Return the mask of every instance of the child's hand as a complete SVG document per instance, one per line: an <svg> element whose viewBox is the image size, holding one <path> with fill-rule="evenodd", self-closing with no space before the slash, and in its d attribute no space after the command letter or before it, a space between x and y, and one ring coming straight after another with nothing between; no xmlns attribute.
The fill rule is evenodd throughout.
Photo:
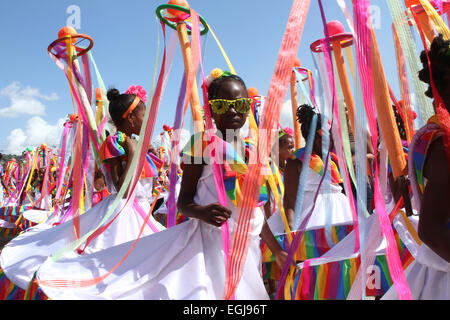
<svg viewBox="0 0 450 320"><path fill-rule="evenodd" d="M127 136L125 143L125 147L128 155L133 155L135 153L136 147L136 140L132 138L128 137Z"/></svg>
<svg viewBox="0 0 450 320"><path fill-rule="evenodd" d="M205 222L214 226L219 227L229 219L231 215L231 210L217 203L214 203L206 206L202 206L198 213L197 217Z"/></svg>
<svg viewBox="0 0 450 320"><path fill-rule="evenodd" d="M275 262L276 262L280 269L281 270L282 270L286 262L288 255L287 251L281 250L274 254L275 258ZM293 260L291 265L296 266L295 262Z"/></svg>

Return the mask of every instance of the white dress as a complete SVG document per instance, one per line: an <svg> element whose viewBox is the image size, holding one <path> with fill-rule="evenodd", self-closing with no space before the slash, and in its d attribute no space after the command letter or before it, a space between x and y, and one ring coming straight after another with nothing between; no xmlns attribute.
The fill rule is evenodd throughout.
<svg viewBox="0 0 450 320"><path fill-rule="evenodd" d="M412 299L417 300L450 300L450 263L439 256L424 243L416 250L415 259L404 272L412 295ZM413 192L413 196L416 203L420 204L422 195L416 185L415 178L417 173L416 171L419 164L414 161L414 152L416 148L420 150L419 146L422 142L422 134L429 132L436 131L434 138L427 142L426 149L421 149L426 151L433 140L442 134L440 127L429 122L428 124L417 131L411 143L409 151L409 175L414 178L411 184ZM391 288L381 299L390 300L399 299L395 289ZM399 237L405 237L406 232L399 232ZM422 176L425 187L427 182L426 178ZM427 155L425 152L423 163Z"/></svg>
<svg viewBox="0 0 450 320"><path fill-rule="evenodd" d="M396 290L391 284L389 271L386 260L386 247L387 243L382 234L376 213L366 218L365 229L364 271L356 260L360 260L360 252L355 252L355 232L353 231L321 257L310 260L310 266L316 270L311 274L312 285L308 290L308 299L355 300L361 300L363 287L368 295L378 295L389 290ZM393 226L398 233L402 235L401 240L404 247L400 258L409 256L402 253L407 249L415 257L419 246L410 232L402 215L398 214L394 219ZM416 228L418 220L416 216L408 217L409 224ZM299 269L303 271L304 263L299 263ZM302 289L300 284L296 289L299 293ZM317 298L314 292L320 292ZM296 280L301 275L296 274ZM326 285L329 291L323 289ZM408 264L406 260L400 262Z"/></svg>
<svg viewBox="0 0 450 320"><path fill-rule="evenodd" d="M39 266L50 256L66 245L76 240L73 221L72 219L61 224L54 226L50 223L42 223L30 228L9 242L3 249L0 256L0 264L7 278L20 288L26 289ZM109 227L89 244L84 253L93 252L136 239L145 218L136 209L135 205L139 205L147 215L151 207L152 200L151 196L152 178L140 179L137 185L137 189L135 193L135 204L126 207ZM97 227L107 213L110 206L116 198L116 194L112 194L97 205L86 212L79 217L80 227L80 237ZM143 235L149 235L165 228L150 216L149 223L145 226ZM125 204L126 200L122 199L106 223L112 220Z"/></svg>
<svg viewBox="0 0 450 320"><path fill-rule="evenodd" d="M412 300L450 300L450 264L439 256L424 243L417 249L417 254L414 255L415 259L404 272L412 295ZM399 298L396 290L393 285L382 298L384 300L395 300ZM404 235L399 233L401 237Z"/></svg>
<svg viewBox="0 0 450 320"><path fill-rule="evenodd" d="M307 224L305 230L313 230L322 228L326 226L330 226L353 225L353 219L349 201L346 195L342 193L342 188L338 185L332 184L327 188L322 184L315 202L315 207ZM314 198L319 186L322 177L312 170L309 170L304 194L302 208L300 216L300 225L314 205ZM279 209L277 212L268 219L268 224L274 235L285 234L284 226Z"/></svg>
<svg viewBox="0 0 450 320"><path fill-rule="evenodd" d="M66 287L53 287L40 284L41 289L51 300L92 299L106 299L183 300L214 300L223 298L225 279L225 273L221 229L205 223L197 219L192 219L186 222L152 235L141 238L127 259L103 281L95 285L80 288ZM128 252L133 242L128 242L97 252L81 256L64 258L56 262L49 259L39 268L37 275L38 281L60 279L69 280L92 279L105 274L112 269ZM263 212L257 207L253 212L250 246L244 268L243 274L235 294L235 299L259 300L268 299L261 272L260 234L264 219ZM213 173L210 165L206 165L199 180L194 201L201 206L218 202ZM233 211L229 222L230 229L234 227L237 209L228 199L228 207Z"/></svg>

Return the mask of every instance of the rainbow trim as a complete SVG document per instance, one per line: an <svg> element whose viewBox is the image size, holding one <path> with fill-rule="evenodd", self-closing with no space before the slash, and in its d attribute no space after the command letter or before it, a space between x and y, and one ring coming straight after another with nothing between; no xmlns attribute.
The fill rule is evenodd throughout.
<svg viewBox="0 0 450 320"><path fill-rule="evenodd" d="M241 186L247 172L247 163L242 159L231 145L225 141L216 137L218 140L218 148L222 148L222 171L225 191L228 197L236 207L239 207L242 202L242 197ZM209 160L210 154L204 151L211 143L205 136L204 132L198 132L192 136L190 140L181 152L181 156L190 156L195 161L199 161L199 163L204 163ZM249 139L244 139L245 154L248 159L249 150L253 147ZM262 187L260 194L260 201L264 201L264 198L267 198L267 191Z"/></svg>
<svg viewBox="0 0 450 320"><path fill-rule="evenodd" d="M37 283L35 280L36 272L34 275L26 291L17 286L7 278L2 269L0 267L0 300L49 300L42 291L42 290L38 288Z"/></svg>
<svg viewBox="0 0 450 320"><path fill-rule="evenodd" d="M336 164L337 162L337 157L334 153L330 153L331 157L330 166L331 164L331 177L332 183L338 184L343 182L341 175L340 176L339 170ZM324 165L322 160L317 154L311 153L310 168L315 172L321 176L323 176L324 172ZM303 162L304 155L305 155L306 148L301 148L294 152L293 157Z"/></svg>
<svg viewBox="0 0 450 320"><path fill-rule="evenodd" d="M37 272L35 272L26 290L25 289L23 300L50 300L44 293L36 280L36 276Z"/></svg>
<svg viewBox="0 0 450 320"><path fill-rule="evenodd" d="M289 289L289 294L285 299L306 300L345 300L347 297L352 286L361 262L360 256L354 258L331 262L303 269L297 270L293 276L293 281L294 285ZM385 254L376 256L374 264L380 272L380 288L376 288L370 289L366 287L366 296L383 296L393 284L388 267ZM414 259L410 252L401 241L398 234L394 228L394 234L398 247L403 271L409 266ZM308 277L309 287L307 288L303 287L306 277Z"/></svg>
<svg viewBox="0 0 450 320"><path fill-rule="evenodd" d="M23 295L24 297L25 290L22 289L18 287L8 279L1 268L0 269L0 300L23 300Z"/></svg>
<svg viewBox="0 0 450 320"><path fill-rule="evenodd" d="M115 135L109 136L106 139L102 144L99 149L99 158L102 163L109 159L125 156L126 152L123 146L127 138L125 134L119 131Z"/></svg>
<svg viewBox="0 0 450 320"><path fill-rule="evenodd" d="M33 207L27 206L12 206L8 207L4 207L0 208L0 219L15 224L15 227L13 228L0 227L0 237L7 237L16 236L23 231L37 224L28 220L23 217L23 213L28 210L33 209Z"/></svg>
<svg viewBox="0 0 450 320"><path fill-rule="evenodd" d="M146 154L146 161L144 163L143 171L140 178L142 179L143 178L158 177L160 171L163 166L163 161L159 158L151 153Z"/></svg>
<svg viewBox="0 0 450 320"><path fill-rule="evenodd" d="M353 229L353 225L344 225L340 226L332 226L330 231L331 235L330 238L333 243L329 243L327 240L325 228L305 231L295 254L296 260L301 261L313 258L317 258L323 255L331 249L335 245L349 234ZM261 240L260 249L261 247L263 266L263 273L264 279L268 279L279 280L281 272L277 264L273 263L275 259L272 253L265 243ZM287 251L289 248L289 243L287 235L283 234L275 237L279 243L283 250ZM292 232L292 237L295 237L296 232Z"/></svg>
<svg viewBox="0 0 450 320"><path fill-rule="evenodd" d="M10 206L6 207L1 207L0 210L0 218L5 220L5 218L10 217L18 217L26 211L32 209L32 207L28 206Z"/></svg>
<svg viewBox="0 0 450 320"><path fill-rule="evenodd" d="M167 221L167 214L163 213L154 213L153 216L155 219L157 221L166 228L168 228ZM185 217L185 216L178 212L177 211L176 221L176 225L180 224L189 220L189 218Z"/></svg>
<svg viewBox="0 0 450 320"><path fill-rule="evenodd" d="M104 165L107 160L119 157L120 158L126 159L127 155L123 145L125 142L127 137L123 132L118 131L115 135L108 137L100 147L99 152L99 159ZM140 177L141 179L145 178L156 177L158 176L159 172L163 166L163 161L156 156L149 152L146 156L146 161L144 163L143 171Z"/></svg>
<svg viewBox="0 0 450 320"><path fill-rule="evenodd" d="M436 129L438 130L427 131L418 139L412 148L412 152L413 156L415 173L416 182L420 192L423 194L424 190L424 177L423 173L426 155L431 144L434 139L439 133L443 132L442 129ZM435 124L440 125L436 115L428 120L427 124Z"/></svg>

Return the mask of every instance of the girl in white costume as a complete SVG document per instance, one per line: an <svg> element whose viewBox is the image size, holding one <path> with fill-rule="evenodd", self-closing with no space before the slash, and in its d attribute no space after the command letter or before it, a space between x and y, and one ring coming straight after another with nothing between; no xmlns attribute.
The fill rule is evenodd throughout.
<svg viewBox="0 0 450 320"><path fill-rule="evenodd" d="M306 239L306 248L300 249L298 258L306 259L320 256L351 231L353 220L349 201L339 184L342 182L336 162L337 157L332 154L330 159L331 177L331 184L327 187L323 182L318 192L324 170L323 170L321 134L320 115L318 115L318 119L310 163L310 168L305 185L305 193L303 199L300 221L304 220L305 217L314 206L312 214L305 229L311 239ZM289 227L292 231L294 215L294 211L299 185L299 179L303 164L303 159L306 148L301 148L293 153L292 158L287 161L284 173L284 185L285 189L283 201L284 208ZM309 105L302 105L298 107L297 116L301 124L302 135L307 139L312 117L315 112ZM282 235L286 233L280 214L278 212L269 219L268 223L275 235ZM317 200L313 198L318 190ZM335 238L331 233L337 233Z"/></svg>
<svg viewBox="0 0 450 320"><path fill-rule="evenodd" d="M0 261L3 271L9 280L22 289L26 289L32 279L35 272L44 261L60 249L76 240L73 219L55 226L44 223L31 228L8 243L1 252ZM100 159L110 173L114 186L110 186L111 191L119 190L130 166L131 160L135 152L136 142L131 136L139 134L145 113L145 96L139 91L120 94L118 90L113 89L108 92L108 99L110 100L109 111L118 131L115 135L109 136L101 146L99 152ZM141 178L138 182L133 197L125 207L126 199L122 199L111 215L103 225L115 220L107 229L92 240L86 247L82 246L78 249L84 249L84 254L96 251L133 240L137 237L153 201L152 197L153 179L156 173L158 159L148 156ZM79 216L79 237L83 236L98 226L102 221L116 198L118 193L114 193L86 212ZM160 231L165 228L151 217L144 229L143 234L148 235ZM70 254L76 256L81 252L77 250Z"/></svg>
<svg viewBox="0 0 450 320"><path fill-rule="evenodd" d="M225 268L222 241L221 225L227 220L231 230L236 227L238 209L228 197L226 208L218 204L218 198L212 166L203 162L192 164L191 145L184 149L184 170L178 205L180 212L191 220L166 230L140 239L125 261L101 282L94 285L84 285L83 280L89 280L105 274L113 269L132 247L132 241L94 253L82 256L64 258L56 262L49 259L41 266L37 274L37 278L41 288L51 299L204 299L223 299L225 283ZM259 248L260 236L266 241L275 254L278 264L283 265L287 255L278 244L264 221L264 216L261 208L255 207L251 221L250 242L242 277L235 292L235 299L269 299L261 275L261 253ZM245 123L251 105L244 82L238 76L224 75L215 79L209 86L208 96L216 126L224 134L227 129L238 131ZM234 151L237 135L233 135L233 141L226 142L218 138L219 150ZM193 136L191 141L208 142L202 140L203 134ZM219 157L226 157L225 152L219 151ZM240 162L241 168L245 166L245 162Z"/></svg>
<svg viewBox="0 0 450 320"><path fill-rule="evenodd" d="M281 186L278 185L283 183L284 170L286 165L287 160L291 159L295 150L295 143L293 137L293 133L292 129L288 128L283 128L279 130L278 147L279 145L278 159L278 163L277 163L280 175L281 181L276 180L281 202L282 198ZM267 187L268 200L264 206L266 218L268 219L268 224L273 233L275 234L284 232L284 226L281 218L279 209L275 200L274 195L272 191L268 185Z"/></svg>
<svg viewBox="0 0 450 320"><path fill-rule="evenodd" d="M419 212L419 216L406 217L405 213L391 212L396 216L391 217L394 234L398 234L397 244L401 261L413 300L425 300L450 299L450 259L449 204L450 176L443 140L444 133L435 116L428 121L426 126L417 131L409 147L408 167L414 202ZM365 270L354 264L358 254L354 252L354 236L353 232L321 258L311 262L311 267L315 268L317 274L321 274L321 270L332 270L335 265L338 271L327 277L326 271L320 276L314 276L309 296L314 296L314 287L320 293L320 278L328 280L327 287L331 287L330 279L339 279L335 282L341 284L347 281L351 286L341 290L335 290L330 294L319 295L318 299L360 299L362 288L365 287L366 291L375 289L376 295L384 293L382 299L389 300L398 299L397 288L392 285L387 288L373 288L378 282L371 279L390 278L386 263L386 250L387 242L385 242L375 213L366 220L365 241L365 268L372 268L375 259L383 258L386 268L372 277L369 269ZM431 47L430 54L434 81L446 107L450 105L450 94L448 78L450 62L449 42L436 38ZM421 59L425 67L419 74L420 79L430 84L427 57L423 53ZM362 272L367 272L368 281L363 284ZM432 92L431 87L427 93L430 97ZM350 267L343 271L344 264ZM299 265L302 272L304 265ZM397 194L393 187L393 195Z"/></svg>
<svg viewBox="0 0 450 320"><path fill-rule="evenodd" d="M436 115L429 119L427 125L417 131L409 149L409 173L415 202L420 212L418 226L418 234L423 243L418 249L413 263L404 271L410 288L413 299L432 300L450 300L450 199L449 195L450 187L450 177L447 152L445 144L445 132L440 124L438 117ZM435 107L440 99L446 109L450 110L450 84L448 76L450 69L450 41L445 41L441 35L433 40L429 51L430 67L425 51L420 56L424 68L419 73L419 78L431 86L425 94L430 98L434 98ZM383 299L398 299L397 292L392 288L384 295ZM433 78L431 82L430 66Z"/></svg>
<svg viewBox="0 0 450 320"><path fill-rule="evenodd" d="M313 209L312 213L305 227L305 231L296 252L296 260L300 261L321 256L351 232L353 228L353 219L349 201L346 195L342 193L341 185L342 181L336 163L336 158L333 153L330 158L331 180L328 186L324 183L319 187L323 174L321 123L320 115L317 115L318 119L317 123L308 174L305 184L303 202L300 217L300 224L305 219L307 214ZM301 148L293 153L292 157L287 161L284 171L284 193L283 202L284 210L292 237L297 233L293 229L294 211L296 202L300 176L304 162L304 156L306 148ZM287 248L290 244L279 209L267 222L283 248ZM307 140L312 118L316 112L308 105L300 105L297 111L297 117L301 125L302 136ZM280 280L281 270L270 261L274 260L266 247L262 245L265 267L265 278L271 280Z"/></svg>

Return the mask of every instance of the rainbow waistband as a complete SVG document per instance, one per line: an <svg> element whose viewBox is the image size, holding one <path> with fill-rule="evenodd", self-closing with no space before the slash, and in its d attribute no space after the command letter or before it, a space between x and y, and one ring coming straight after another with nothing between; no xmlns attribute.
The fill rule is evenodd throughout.
<svg viewBox="0 0 450 320"><path fill-rule="evenodd" d="M318 258L327 252L336 244L347 236L353 229L353 225L343 225L341 226L332 226L327 237L325 228L305 231L296 252L296 260L302 261L313 258ZM280 268L274 263L275 259L272 253L265 243L261 241L260 248L261 248L263 265L263 274L265 279L273 279L278 280L281 274ZM287 250L289 247L288 236L284 234L276 236L276 238L283 250ZM292 236L295 236L296 232L291 232Z"/></svg>
<svg viewBox="0 0 450 320"><path fill-rule="evenodd" d="M289 289L290 297L285 297L286 299L305 300L343 300L347 298L361 263L360 256L357 257L323 264L296 271L293 276L293 286ZM373 265L378 272L376 276L377 280L366 285L366 296L383 296L392 285L392 282L385 254L376 256ZM410 252L404 245L400 239L396 231L394 230L403 270L407 268L414 259ZM304 283L309 283L309 287L304 289ZM308 277L308 281L304 280Z"/></svg>

